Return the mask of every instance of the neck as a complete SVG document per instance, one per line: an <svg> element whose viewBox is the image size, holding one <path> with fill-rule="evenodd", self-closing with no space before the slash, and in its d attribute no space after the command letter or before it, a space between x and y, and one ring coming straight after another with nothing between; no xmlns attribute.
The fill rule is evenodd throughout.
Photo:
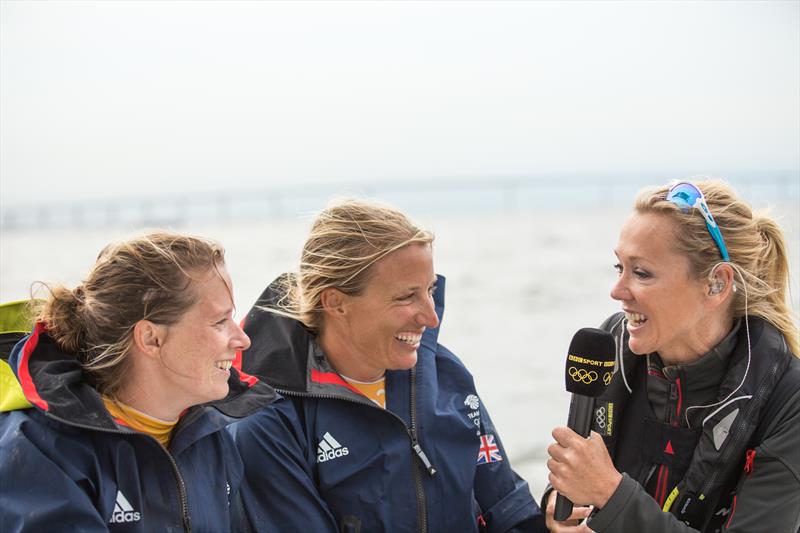
<svg viewBox="0 0 800 533"><path fill-rule="evenodd" d="M385 375L386 369L374 367L359 360L352 355L352 351L346 342L342 341L343 337L328 329L324 329L320 334L317 340L331 366L339 373L355 380L368 383L378 380Z"/></svg>
<svg viewBox="0 0 800 533"><path fill-rule="evenodd" d="M695 331L695 337L687 340L683 345L657 352L665 366L672 366L682 364L689 364L700 359L722 342L732 329L734 322L731 317L725 316L718 319L712 319L701 324Z"/></svg>
<svg viewBox="0 0 800 533"><path fill-rule="evenodd" d="M166 421L177 420L181 414L188 406L180 404L169 393L169 389L161 386L158 382L139 380L134 377L117 392L116 398L121 402L149 416Z"/></svg>

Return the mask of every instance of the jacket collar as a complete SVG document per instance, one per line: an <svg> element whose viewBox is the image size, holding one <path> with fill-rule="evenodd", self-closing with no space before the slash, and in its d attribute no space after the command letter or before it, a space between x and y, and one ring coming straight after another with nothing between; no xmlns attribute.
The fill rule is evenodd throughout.
<svg viewBox="0 0 800 533"><path fill-rule="evenodd" d="M278 278L266 288L246 317L243 326L251 341L251 347L243 353L238 354L233 366L261 379L282 393L306 395L339 396L360 401L367 401L363 395L345 381L330 365L322 350L317 343L315 335L296 320L273 313L265 309L275 306L281 296L280 289L285 275ZM444 313L445 278L437 275L437 287L434 297L434 304L440 324ZM426 328L420 343L434 352L438 343L439 326L435 328Z"/></svg>
<svg viewBox="0 0 800 533"><path fill-rule="evenodd" d="M45 414L62 422L90 429L110 431L127 431L127 427L112 418L105 408L100 395L89 383L76 357L60 349L48 334L44 323L37 323L30 335L15 346L9 359L10 364L28 401ZM218 411L226 419L210 425L207 429L214 431L230 422L229 418L240 418L275 400L275 393L273 389L252 376L232 370L229 380L229 393L225 399L190 408L181 418L194 422L206 418L193 413L199 411ZM176 432L185 424L179 423Z"/></svg>

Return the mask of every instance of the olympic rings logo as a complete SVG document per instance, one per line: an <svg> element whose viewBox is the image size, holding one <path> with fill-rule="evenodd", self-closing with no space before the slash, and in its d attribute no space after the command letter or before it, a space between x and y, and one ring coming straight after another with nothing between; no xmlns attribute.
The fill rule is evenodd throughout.
<svg viewBox="0 0 800 533"><path fill-rule="evenodd" d="M606 384L604 385L609 385L610 382L612 378L612 372L605 372L603 376L603 382Z"/></svg>
<svg viewBox="0 0 800 533"><path fill-rule="evenodd" d="M595 411L596 419L597 426L601 429L605 429L606 425L606 412L605 407L601 407Z"/></svg>
<svg viewBox="0 0 800 533"><path fill-rule="evenodd" d="M598 379L598 374L595 370L588 371L584 369L579 369L575 367L569 367L568 372L569 376L576 382L581 382L588 385Z"/></svg>

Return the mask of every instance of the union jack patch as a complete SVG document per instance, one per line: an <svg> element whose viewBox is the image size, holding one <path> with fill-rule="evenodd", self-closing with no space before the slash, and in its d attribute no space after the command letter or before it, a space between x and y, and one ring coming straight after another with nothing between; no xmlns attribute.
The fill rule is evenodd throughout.
<svg viewBox="0 0 800 533"><path fill-rule="evenodd" d="M480 465L504 460L492 434L480 435L480 446L477 458L477 464Z"/></svg>

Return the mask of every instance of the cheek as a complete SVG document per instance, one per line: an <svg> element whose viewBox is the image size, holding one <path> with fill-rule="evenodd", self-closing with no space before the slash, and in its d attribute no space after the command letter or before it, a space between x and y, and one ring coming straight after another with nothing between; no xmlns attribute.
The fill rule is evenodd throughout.
<svg viewBox="0 0 800 533"><path fill-rule="evenodd" d="M212 336L205 334L197 334L190 342L187 346L186 354L191 360L186 362L193 370L194 375L201 377L205 377L211 375L213 371L214 361L219 358L219 340Z"/></svg>

